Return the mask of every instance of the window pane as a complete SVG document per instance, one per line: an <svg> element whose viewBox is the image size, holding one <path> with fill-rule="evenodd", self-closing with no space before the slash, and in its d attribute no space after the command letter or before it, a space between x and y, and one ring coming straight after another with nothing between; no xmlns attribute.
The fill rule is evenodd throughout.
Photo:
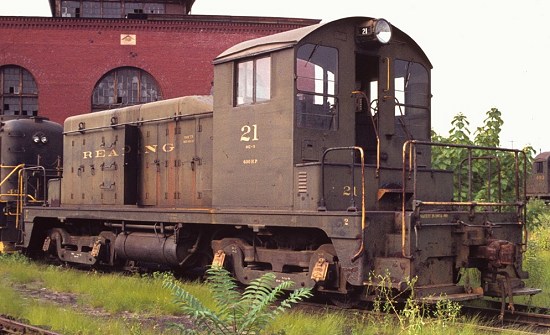
<svg viewBox="0 0 550 335"><path fill-rule="evenodd" d="M80 8L80 1L62 1L62 7L61 16L64 17L76 17L76 12L78 11L76 10Z"/></svg>
<svg viewBox="0 0 550 335"><path fill-rule="evenodd" d="M106 18L121 18L122 14L121 3L117 2L104 2L102 3L103 9L103 17Z"/></svg>
<svg viewBox="0 0 550 335"><path fill-rule="evenodd" d="M165 12L165 8L164 4L158 3L151 3L149 4L144 4L144 13L151 14L164 14Z"/></svg>
<svg viewBox="0 0 550 335"><path fill-rule="evenodd" d="M37 87L35 82L29 72L25 71L23 71L22 76L22 80L23 80L22 84L22 88L23 94L37 94Z"/></svg>
<svg viewBox="0 0 550 335"><path fill-rule="evenodd" d="M20 70L15 67L8 67L4 69L3 83L4 87L3 92L6 94L20 94Z"/></svg>
<svg viewBox="0 0 550 335"><path fill-rule="evenodd" d="M237 70L238 74L237 91L237 105L245 104L253 102L253 61L246 61L238 64L238 68Z"/></svg>
<svg viewBox="0 0 550 335"><path fill-rule="evenodd" d="M270 99L270 94L271 72L271 66L270 57L265 58L257 59L256 68L256 102L266 101Z"/></svg>
<svg viewBox="0 0 550 335"><path fill-rule="evenodd" d="M143 4L141 3L125 3L124 7L124 11L125 15L132 13L143 13Z"/></svg>
<svg viewBox="0 0 550 335"><path fill-rule="evenodd" d="M158 91L158 89L156 83L152 77L147 73L143 73L141 77L141 102L143 103L147 102L151 102L159 100Z"/></svg>
<svg viewBox="0 0 550 335"><path fill-rule="evenodd" d="M315 92L315 72L316 66L313 64L304 60L298 59L297 64L297 89L302 91Z"/></svg>
<svg viewBox="0 0 550 335"><path fill-rule="evenodd" d="M36 116L38 112L38 99L35 97L24 97L26 98L22 98L22 108L21 115L29 115Z"/></svg>
<svg viewBox="0 0 550 335"><path fill-rule="evenodd" d="M4 101L4 109L3 114L6 115L19 115L20 111L20 99L16 98L5 98Z"/></svg>
<svg viewBox="0 0 550 335"><path fill-rule="evenodd" d="M82 6L82 10L81 17L90 17L97 18L101 17L101 4L98 2L83 2Z"/></svg>
<svg viewBox="0 0 550 335"><path fill-rule="evenodd" d="M335 97L329 97L313 94L298 93L295 106L297 119L296 122L298 127L327 130L337 130L337 108ZM316 101L324 101L324 103L316 103Z"/></svg>
<svg viewBox="0 0 550 335"><path fill-rule="evenodd" d="M338 55L336 48L309 44L305 44L299 48L298 52L297 67L297 89L312 92L328 94L328 88L324 85L331 79L332 91L336 93L337 89L335 78L337 73Z"/></svg>

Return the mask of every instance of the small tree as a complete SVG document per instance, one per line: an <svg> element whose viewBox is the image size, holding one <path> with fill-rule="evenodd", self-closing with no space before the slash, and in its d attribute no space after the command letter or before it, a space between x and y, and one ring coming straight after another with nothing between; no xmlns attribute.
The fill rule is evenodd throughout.
<svg viewBox="0 0 550 335"><path fill-rule="evenodd" d="M478 149L472 151L472 156L476 157L472 165L472 196L474 201L494 201L496 192L499 186L502 190L503 200L511 200L514 195L515 180L514 165L514 155L503 151L490 151ZM496 148L500 146L500 133L503 122L500 111L496 108L491 108L486 114L483 126L478 127L471 138L472 133L469 129L470 124L466 117L461 113L455 116L451 122L452 127L447 138L432 131L432 141L444 143L467 145L473 145ZM434 147L432 154L433 168L456 171L460 175L463 187L459 187L458 181L455 179L455 200L463 200L467 199L465 184L468 177L466 169L459 169L459 164L466 161L469 153L464 149L452 147ZM531 164L533 152L531 147L523 148L527 158L527 164ZM484 159L476 159L489 156L493 156L493 160ZM497 171L497 159L500 164L502 170ZM519 161L520 170L523 162ZM500 186L499 179L498 172L500 173ZM524 157L519 155L520 160Z"/></svg>
<svg viewBox="0 0 550 335"><path fill-rule="evenodd" d="M290 281L285 281L272 288L276 278L273 273L268 273L257 279L247 286L242 294L238 292L237 285L229 272L221 267L212 267L207 270L207 286L211 289L217 308L213 310L206 307L195 297L179 286L176 280L169 278L165 279L163 286L173 292L175 302L185 314L189 315L194 323L192 328L188 328L182 325L174 324L174 328L179 329L181 334L211 334L252 335L257 334L279 315L293 304L312 296L311 289L307 288L301 288L293 291L277 306L273 306L279 297L295 284Z"/></svg>

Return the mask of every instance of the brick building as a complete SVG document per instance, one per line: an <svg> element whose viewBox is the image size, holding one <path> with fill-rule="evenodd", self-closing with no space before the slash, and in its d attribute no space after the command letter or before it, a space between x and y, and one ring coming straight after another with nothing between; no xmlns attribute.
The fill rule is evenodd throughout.
<svg viewBox="0 0 550 335"><path fill-rule="evenodd" d="M209 94L212 88L213 74L212 59L227 48L241 41L317 23L318 20L283 18L189 15L194 0L119 0L80 0L74 1L50 0L53 17L0 17L0 115L40 115L61 123L68 116L110 108L194 94Z"/></svg>

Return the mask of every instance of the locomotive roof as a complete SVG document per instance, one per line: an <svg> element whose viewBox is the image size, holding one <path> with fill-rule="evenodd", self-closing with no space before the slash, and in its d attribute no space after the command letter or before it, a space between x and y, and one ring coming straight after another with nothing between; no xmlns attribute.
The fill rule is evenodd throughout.
<svg viewBox="0 0 550 335"><path fill-rule="evenodd" d="M242 42L231 47L220 54L214 59L213 63L216 64L224 63L236 59L243 58L292 47L300 42L304 38L314 31L332 25L346 21L346 23L354 25L364 21L375 19L370 17L348 17L324 23L323 22L316 24L254 39ZM406 34L392 25L394 40L399 40L408 44L415 48L427 59L427 56L416 42Z"/></svg>
<svg viewBox="0 0 550 335"><path fill-rule="evenodd" d="M242 42L231 47L223 52L214 59L214 64L226 62L237 58L248 57L255 55L291 47L298 43L301 39L324 24L322 22L317 24L295 29L289 31L266 36Z"/></svg>
<svg viewBox="0 0 550 335"><path fill-rule="evenodd" d="M536 161L547 161L549 159L550 155L550 151L546 151L548 152L543 152L538 154L534 159Z"/></svg>
<svg viewBox="0 0 550 335"><path fill-rule="evenodd" d="M97 130L107 128L114 125L133 124L138 124L152 120L169 119L176 117L186 117L192 115L205 115L212 112L212 96L187 96L168 99L138 105L134 105L113 109L72 116L67 118L64 123L64 131L66 134L71 133L79 133L84 131L93 129Z"/></svg>

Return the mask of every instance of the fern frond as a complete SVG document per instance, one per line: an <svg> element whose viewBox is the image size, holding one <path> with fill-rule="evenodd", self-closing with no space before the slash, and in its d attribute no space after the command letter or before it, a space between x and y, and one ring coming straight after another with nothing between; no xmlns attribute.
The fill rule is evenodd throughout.
<svg viewBox="0 0 550 335"><path fill-rule="evenodd" d="M206 282L218 307L218 314L221 319L231 319L233 314L235 313L235 309L240 308L237 304L241 296L237 289L237 285L230 272L222 267L211 267L206 271L207 277Z"/></svg>
<svg viewBox="0 0 550 335"><path fill-rule="evenodd" d="M179 286L175 280L167 279L163 283L163 287L171 290L174 297L174 303L180 308L183 313L188 315L193 321L195 328L209 332L216 330L220 331L213 333L221 334L225 334L225 329L227 328L223 320L219 318L217 314L205 306L194 296Z"/></svg>
<svg viewBox="0 0 550 335"><path fill-rule="evenodd" d="M291 308L291 304L295 304L305 299L312 297L313 295L311 288L302 288L292 291L289 296L281 302L277 308L275 309L274 314L277 315L283 312L287 309Z"/></svg>
<svg viewBox="0 0 550 335"><path fill-rule="evenodd" d="M188 327L181 324L173 323L169 323L168 326L168 328L176 330L179 334L188 335L196 335L197 333L197 331L196 330L192 328L188 328Z"/></svg>
<svg viewBox="0 0 550 335"><path fill-rule="evenodd" d="M242 296L241 300L248 304L252 304L255 302L263 300L266 296L272 293L272 287L274 282L276 278L275 274L271 273L266 273L260 277L253 280L246 288Z"/></svg>
<svg viewBox="0 0 550 335"><path fill-rule="evenodd" d="M274 319L277 314L271 309L272 304L276 301L278 297L293 286L293 282L289 281L282 282L274 288L270 288L276 278L274 274L269 273L254 281L253 288L257 289L248 293L247 297L247 301L249 304L249 309L241 321L243 333L246 333L264 328L268 323Z"/></svg>

